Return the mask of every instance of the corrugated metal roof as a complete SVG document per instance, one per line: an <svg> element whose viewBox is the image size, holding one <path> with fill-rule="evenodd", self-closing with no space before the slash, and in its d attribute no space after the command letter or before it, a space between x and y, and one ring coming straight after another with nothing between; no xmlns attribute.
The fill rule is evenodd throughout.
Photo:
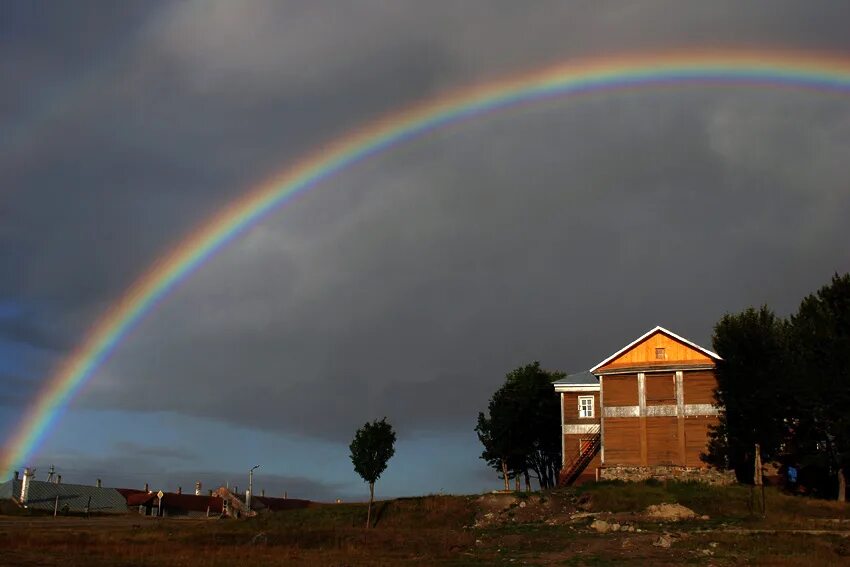
<svg viewBox="0 0 850 567"><path fill-rule="evenodd" d="M581 372L571 374L561 379L554 382L555 385L584 386L597 386L599 382L598 378L589 371L586 370Z"/></svg>
<svg viewBox="0 0 850 567"><path fill-rule="evenodd" d="M161 503L164 509L169 509L204 512L209 508L210 513L221 513L223 501L221 497L201 495L170 493L164 493ZM157 501L158 497L156 493L143 493L130 495L127 499L127 504L131 506L146 505L157 506Z"/></svg>
<svg viewBox="0 0 850 567"><path fill-rule="evenodd" d="M7 500L12 499L19 495L14 493L14 483L15 481L10 479L10 480L0 484L0 499Z"/></svg>
<svg viewBox="0 0 850 567"><path fill-rule="evenodd" d="M116 488L117 491L126 499L133 495L138 494L147 494L148 491L140 489Z"/></svg>
<svg viewBox="0 0 850 567"><path fill-rule="evenodd" d="M115 488L100 488L93 486L70 484L63 483L59 484L42 481L31 480L26 507L31 509L54 510L57 495L59 499L59 510L78 513L87 510L92 513L127 513L127 506L124 498ZM19 498L22 480L11 480L3 485L10 485L11 494L6 486L0 487L0 497L7 498Z"/></svg>

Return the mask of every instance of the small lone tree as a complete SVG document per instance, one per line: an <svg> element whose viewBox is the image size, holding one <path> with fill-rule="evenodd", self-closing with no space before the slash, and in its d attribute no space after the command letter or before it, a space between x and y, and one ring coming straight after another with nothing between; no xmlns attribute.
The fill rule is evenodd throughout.
<svg viewBox="0 0 850 567"><path fill-rule="evenodd" d="M396 440L396 435L391 426L385 418L365 423L356 433L354 438L350 445L350 457L356 472L369 484L370 492L370 499L367 514L366 528L371 526L371 511L374 499L374 484L386 468L389 460L394 454L394 444Z"/></svg>

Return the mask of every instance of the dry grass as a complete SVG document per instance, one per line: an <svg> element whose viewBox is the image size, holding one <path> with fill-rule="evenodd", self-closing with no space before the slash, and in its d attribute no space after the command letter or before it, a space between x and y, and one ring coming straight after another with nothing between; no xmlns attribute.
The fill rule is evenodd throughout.
<svg viewBox="0 0 850 567"><path fill-rule="evenodd" d="M473 528L479 497L432 496L376 503L377 528L364 530L365 504L320 505L239 521L146 518L134 515L117 518L0 517L0 564L22 566L48 565L79 566L130 565L134 566L345 565L643 565L711 564L716 565L819 565L850 564L850 540L834 535L810 535L787 533L746 534L726 531L731 528L767 529L796 527L824 529L850 528L842 519L847 513L844 505L767 492L768 518L750 515L748 487L713 488L682 483L629 485L606 483L525 500L527 516L506 514L507 523L483 528ZM712 522L685 522L676 524L638 523L642 532L597 534L586 527L590 519L570 520L566 503L589 498L590 508L627 514L654 503L678 501L702 514L712 514ZM669 550L652 545L663 531L677 538Z"/></svg>

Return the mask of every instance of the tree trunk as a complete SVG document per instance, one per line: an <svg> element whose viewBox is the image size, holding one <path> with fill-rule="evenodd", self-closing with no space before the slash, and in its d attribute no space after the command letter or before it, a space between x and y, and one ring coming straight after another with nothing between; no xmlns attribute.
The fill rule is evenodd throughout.
<svg viewBox="0 0 850 567"><path fill-rule="evenodd" d="M367 514L366 529L370 528L371 524L371 511L373 503L374 497L374 481L370 485L370 499L368 507Z"/></svg>
<svg viewBox="0 0 850 567"><path fill-rule="evenodd" d="M520 492L521 488L521 484L520 478L518 473L515 478L515 490L516 492Z"/></svg>
<svg viewBox="0 0 850 567"><path fill-rule="evenodd" d="M837 500L843 503L846 499L846 479L845 474L843 468L838 468L838 493Z"/></svg>
<svg viewBox="0 0 850 567"><path fill-rule="evenodd" d="M528 471L526 470L524 474L525 486L526 492L531 492L531 486L530 477Z"/></svg>
<svg viewBox="0 0 850 567"><path fill-rule="evenodd" d="M506 492L509 491L509 479L507 466L506 461L505 459L502 459L501 462L503 474L505 489Z"/></svg>

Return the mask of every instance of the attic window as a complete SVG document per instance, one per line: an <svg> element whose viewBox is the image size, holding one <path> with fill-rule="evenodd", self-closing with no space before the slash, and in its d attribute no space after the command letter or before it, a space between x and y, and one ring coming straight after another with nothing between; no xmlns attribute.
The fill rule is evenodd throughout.
<svg viewBox="0 0 850 567"><path fill-rule="evenodd" d="M666 349L663 347L657 347L655 350L655 358L661 360L667 359L666 358Z"/></svg>

